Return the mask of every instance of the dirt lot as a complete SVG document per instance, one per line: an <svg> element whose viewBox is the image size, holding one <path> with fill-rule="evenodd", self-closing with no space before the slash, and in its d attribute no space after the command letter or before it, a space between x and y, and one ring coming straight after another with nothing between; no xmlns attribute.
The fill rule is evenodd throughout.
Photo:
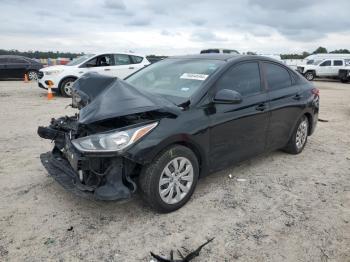
<svg viewBox="0 0 350 262"><path fill-rule="evenodd" d="M91 202L80 199L66 192L48 176L39 159L39 154L50 150L52 145L36 136L37 125L46 125L51 118L72 113L73 109L66 109L69 99L57 97L52 101L47 101L45 91L37 88L35 83L26 84L16 81L0 81L0 261L150 261L149 250L168 255L169 249L194 248L210 237L215 237L214 242L207 246L196 261L350 261L350 85L318 81L314 84L321 89L321 108L320 117L330 122L319 122L315 134L310 138L303 153L295 157L278 151L255 158L201 180L190 202L176 213L163 215L154 213L137 197L128 203L102 202Z"/></svg>

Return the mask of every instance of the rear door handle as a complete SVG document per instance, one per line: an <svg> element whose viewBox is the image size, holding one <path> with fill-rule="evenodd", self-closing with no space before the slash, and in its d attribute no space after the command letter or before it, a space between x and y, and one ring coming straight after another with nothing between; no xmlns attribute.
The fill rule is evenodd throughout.
<svg viewBox="0 0 350 262"><path fill-rule="evenodd" d="M264 103L260 104L254 108L257 110L260 111L264 111L266 108L266 104Z"/></svg>
<svg viewBox="0 0 350 262"><path fill-rule="evenodd" d="M104 70L104 71L108 71L112 70L107 68L105 69Z"/></svg>

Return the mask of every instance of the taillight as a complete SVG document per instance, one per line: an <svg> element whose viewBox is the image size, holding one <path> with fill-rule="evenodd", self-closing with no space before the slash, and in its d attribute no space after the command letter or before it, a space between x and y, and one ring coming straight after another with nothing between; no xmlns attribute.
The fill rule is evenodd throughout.
<svg viewBox="0 0 350 262"><path fill-rule="evenodd" d="M314 95L319 97L320 92L318 88L313 88L311 91L312 95L313 93Z"/></svg>

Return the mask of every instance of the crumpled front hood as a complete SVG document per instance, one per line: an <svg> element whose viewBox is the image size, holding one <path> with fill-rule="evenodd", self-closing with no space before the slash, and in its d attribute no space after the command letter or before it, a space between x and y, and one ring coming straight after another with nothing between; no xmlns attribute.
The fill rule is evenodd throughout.
<svg viewBox="0 0 350 262"><path fill-rule="evenodd" d="M97 73L86 73L74 83L73 90L73 106L74 104L74 96L79 95L83 106L80 110L79 119L79 124L88 124L128 115L145 112L156 111L177 115L181 113L181 109L166 99L160 96L142 91L142 92L126 82L115 77L104 76Z"/></svg>

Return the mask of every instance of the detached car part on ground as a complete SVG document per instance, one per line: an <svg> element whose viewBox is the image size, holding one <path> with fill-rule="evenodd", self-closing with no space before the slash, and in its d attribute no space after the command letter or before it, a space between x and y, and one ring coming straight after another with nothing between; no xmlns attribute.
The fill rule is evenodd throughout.
<svg viewBox="0 0 350 262"><path fill-rule="evenodd" d="M171 212L183 206L190 198L200 177L228 167L235 163L264 152L283 148L286 151L296 155L302 151L307 141L307 137L313 133L317 122L319 106L319 92L299 74L273 59L254 56L226 55L203 55L169 58L145 68L128 77L125 81L94 73L86 74L75 82L72 97L72 106L80 109L79 114L53 119L49 127L39 127L38 132L41 137L54 141L55 145L52 151L41 155L42 162L52 176L68 190L87 198L105 200L129 199L137 190L152 207L161 212Z"/></svg>

